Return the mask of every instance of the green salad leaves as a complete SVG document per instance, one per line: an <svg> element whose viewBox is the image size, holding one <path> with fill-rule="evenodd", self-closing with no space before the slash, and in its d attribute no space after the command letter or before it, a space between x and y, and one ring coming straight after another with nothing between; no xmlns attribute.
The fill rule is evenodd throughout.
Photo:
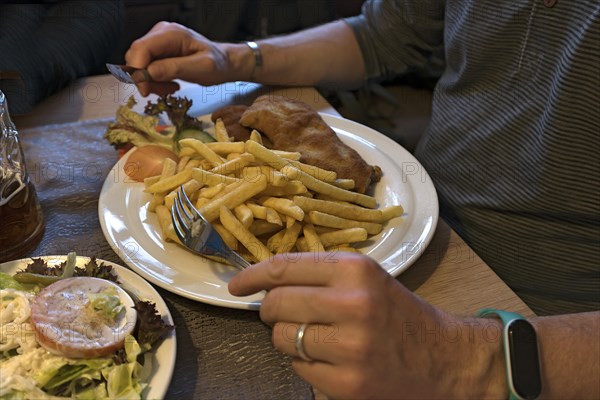
<svg viewBox="0 0 600 400"><path fill-rule="evenodd" d="M132 109L136 104L134 97L130 97L126 105L119 106L116 115L116 120L108 125L104 138L117 149L130 145L139 147L147 145L158 145L174 151L178 149L178 140L185 138L192 137L205 142L215 142L214 138L204 130L203 123L197 119L187 115L192 105L192 100L183 97L169 96L159 97L155 104L149 101L145 108L145 114L139 114ZM171 126L165 126L160 123L160 114L165 114L170 122Z"/></svg>

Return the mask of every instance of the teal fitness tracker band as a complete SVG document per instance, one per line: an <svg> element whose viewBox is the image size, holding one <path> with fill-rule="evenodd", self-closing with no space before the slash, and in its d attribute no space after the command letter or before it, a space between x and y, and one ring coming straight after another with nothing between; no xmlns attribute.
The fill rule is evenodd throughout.
<svg viewBox="0 0 600 400"><path fill-rule="evenodd" d="M525 318L518 314L501 310L491 309L482 309L476 315L480 317L489 316L496 316L500 318L503 324L503 345L505 358L507 381L510 395L509 400L536 399L540 396L541 390L541 376L537 336L534 328Z"/></svg>

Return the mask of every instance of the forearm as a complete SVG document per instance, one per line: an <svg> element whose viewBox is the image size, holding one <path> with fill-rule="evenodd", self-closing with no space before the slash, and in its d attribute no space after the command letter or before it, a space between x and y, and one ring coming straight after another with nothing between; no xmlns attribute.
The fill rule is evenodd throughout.
<svg viewBox="0 0 600 400"><path fill-rule="evenodd" d="M338 21L289 35L275 37L259 41L263 62L261 70L255 74L256 81L264 84L287 85L323 85L347 88L356 88L362 83L365 74L364 63L360 49L351 28L344 21ZM247 80L252 73L254 66L254 55L248 46L244 44L227 45L226 51L237 79Z"/></svg>
<svg viewBox="0 0 600 400"><path fill-rule="evenodd" d="M551 317L542 317L531 319L532 324L536 327L540 351L542 378L542 398L562 398L595 399L600 398L600 312L592 312Z"/></svg>
<svg viewBox="0 0 600 400"><path fill-rule="evenodd" d="M538 317L527 319L535 326L539 345L542 380L542 391L541 398L562 398L595 399L600 398L600 312L595 312L547 317ZM463 336L461 352L467 357L459 362L466 367L462 379L457 380L458 385L450 391L460 397L508 398L505 370L504 352L501 337L502 324L497 318L476 319L468 318L462 320ZM470 388L468 392L464 392L465 388Z"/></svg>

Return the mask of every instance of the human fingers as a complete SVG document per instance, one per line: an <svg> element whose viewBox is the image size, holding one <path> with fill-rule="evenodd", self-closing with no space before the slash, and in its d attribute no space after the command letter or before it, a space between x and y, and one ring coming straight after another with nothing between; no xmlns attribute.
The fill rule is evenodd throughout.
<svg viewBox="0 0 600 400"><path fill-rule="evenodd" d="M187 56L179 57L171 57L152 61L148 66L148 71L154 81L163 82L175 79L181 79L186 81L200 83L206 85L222 83L223 79L220 79L221 74L227 69L226 65L225 56L216 50L202 50L198 52Z"/></svg>
<svg viewBox="0 0 600 400"><path fill-rule="evenodd" d="M141 95L144 96L148 96L151 92L160 96L164 96L176 92L180 87L178 83L174 82L164 82L144 81L136 84Z"/></svg>
<svg viewBox="0 0 600 400"><path fill-rule="evenodd" d="M269 290L275 287L292 285L301 286L329 286L355 280L357 284L364 284L363 277L375 276L374 273L382 274L382 269L374 261L367 257L356 253L311 253L290 253L278 255L268 260L258 263L236 275L230 282L228 287L231 294L238 296L250 295L264 289ZM386 277L388 273L383 273Z"/></svg>
<svg viewBox="0 0 600 400"><path fill-rule="evenodd" d="M265 289L270 290L277 286L286 285L313 286L323 286L328 284L334 273L335 265L341 260L337 259L333 260L330 264L322 261L322 259L315 261L315 253L287 253L277 255L270 259L256 264L238 273L234 277L229 283L228 287L231 294L238 296L249 295Z"/></svg>
<svg viewBox="0 0 600 400"><path fill-rule="evenodd" d="M286 322L279 322L274 325L272 333L272 341L274 346L277 350L296 358L301 358L298 349L299 345L302 347L306 356L315 361L326 362L334 364L338 364L347 358L348 352L340 341L339 334L339 326L336 324L307 324L303 333L301 344L299 343L298 332L302 324Z"/></svg>
<svg viewBox="0 0 600 400"><path fill-rule="evenodd" d="M168 57L172 57L181 56L189 54L190 50L189 42L194 35L192 31L176 23L159 22L145 35L133 42L125 55L126 64L140 68L146 68L153 60Z"/></svg>
<svg viewBox="0 0 600 400"><path fill-rule="evenodd" d="M267 292L261 303L260 316L263 321L270 324L280 321L315 322L326 323L332 323L336 321L345 320L353 317L356 310L355 306L362 298L359 291L348 291L319 286L279 286Z"/></svg>

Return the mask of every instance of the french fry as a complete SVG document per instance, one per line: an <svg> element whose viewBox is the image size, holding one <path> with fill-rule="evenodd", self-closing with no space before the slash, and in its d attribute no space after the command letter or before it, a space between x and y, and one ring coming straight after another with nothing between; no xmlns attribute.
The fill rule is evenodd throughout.
<svg viewBox="0 0 600 400"><path fill-rule="evenodd" d="M288 215L285 216L286 222L286 228L289 228L297 222L298 221L294 218Z"/></svg>
<svg viewBox="0 0 600 400"><path fill-rule="evenodd" d="M209 171L216 174L221 174L225 175L234 174L242 169L246 166L254 161L254 156L249 153L242 153L237 157L227 161L222 164L217 166Z"/></svg>
<svg viewBox="0 0 600 400"><path fill-rule="evenodd" d="M301 153L297 152L293 152L278 150L272 150L274 154L275 154L283 159L290 160L299 161L301 157Z"/></svg>
<svg viewBox="0 0 600 400"><path fill-rule="evenodd" d="M266 213L267 207L262 206L250 201L244 204L252 211L254 219L255 218L262 219L262 220L266 220Z"/></svg>
<svg viewBox="0 0 600 400"><path fill-rule="evenodd" d="M241 185L235 190L217 199L215 199L198 210L205 218L206 220L210 222L218 217L222 206L231 209L244 202L264 190L268 184L265 176L259 178L256 182L243 181Z"/></svg>
<svg viewBox="0 0 600 400"><path fill-rule="evenodd" d="M283 222L281 218L277 212L273 209L269 207L266 207L266 221L270 223L278 225L283 226Z"/></svg>
<svg viewBox="0 0 600 400"><path fill-rule="evenodd" d="M200 165L197 167L205 170L209 170L215 167L215 164L205 159L201 159L200 161ZM225 160L224 161L225 163Z"/></svg>
<svg viewBox="0 0 600 400"><path fill-rule="evenodd" d="M192 179L192 170L184 170L184 171L168 177L161 179L157 182L146 189L147 192L151 193L155 193L168 192L178 187L191 179Z"/></svg>
<svg viewBox="0 0 600 400"><path fill-rule="evenodd" d="M317 252L322 252L325 250L319 236L316 232L314 225L310 223L304 225L303 229L304 237L306 241L307 246L310 251Z"/></svg>
<svg viewBox="0 0 600 400"><path fill-rule="evenodd" d="M361 253L361 251L360 250L349 245L347 245L341 244L343 245L338 245L327 248L326 251L331 252L348 252Z"/></svg>
<svg viewBox="0 0 600 400"><path fill-rule="evenodd" d="M324 200L319 200L301 196L294 196L292 200L306 212L315 211L319 211L328 214L338 216L344 218L353 219L361 221L376 222L381 221L383 217L382 211L378 209L369 209L354 205L346 205Z"/></svg>
<svg viewBox="0 0 600 400"><path fill-rule="evenodd" d="M195 205L196 209L199 209L211 202L211 200L210 198L202 197L198 197L198 198Z"/></svg>
<svg viewBox="0 0 600 400"><path fill-rule="evenodd" d="M255 219L253 223L249 229L255 236L261 236L266 234L270 234L282 230L282 224L277 224L271 223L265 220Z"/></svg>
<svg viewBox="0 0 600 400"><path fill-rule="evenodd" d="M170 209L163 205L158 205L155 210L159 224L162 234L162 239L166 241L169 240L168 233L169 227L172 223L171 212L170 214Z"/></svg>
<svg viewBox="0 0 600 400"><path fill-rule="evenodd" d="M169 158L165 158L163 162L163 167L161 173L160 178L157 182L150 186L151 187L156 184L157 184L162 180L174 175L176 172L177 167L177 163L173 160ZM163 204L165 195L168 193L166 189L163 193L154 193L150 202L148 210L153 213L158 205Z"/></svg>
<svg viewBox="0 0 600 400"><path fill-rule="evenodd" d="M242 184L244 181L240 180L239 181L226 185L225 188L214 195L214 196L210 199L215 200L226 195L231 192L238 189Z"/></svg>
<svg viewBox="0 0 600 400"><path fill-rule="evenodd" d="M189 138L179 140L179 144L184 147L190 147L192 148L205 159L216 165L224 164L224 159L221 157L203 142L202 141L190 138Z"/></svg>
<svg viewBox="0 0 600 400"><path fill-rule="evenodd" d="M242 179L249 179L258 175L262 174L266 176L269 184L273 186L280 187L284 186L290 181L287 177L275 169L269 166L265 165L259 165L257 166L253 166L247 167L243 169L241 175Z"/></svg>
<svg viewBox="0 0 600 400"><path fill-rule="evenodd" d="M251 225L254 219L253 213L247 205L242 203L234 208L234 213L237 219L241 222L244 227L249 228Z"/></svg>
<svg viewBox="0 0 600 400"><path fill-rule="evenodd" d="M273 255L270 250L245 227L243 225L226 206L221 206L219 210L219 217L224 227L235 236L238 241L257 259L261 261L271 258Z"/></svg>
<svg viewBox="0 0 600 400"><path fill-rule="evenodd" d="M251 140L263 145L262 137L260 133L257 130L253 129L250 134L249 140Z"/></svg>
<svg viewBox="0 0 600 400"><path fill-rule="evenodd" d="M221 224L215 221L212 224L213 228L217 231L225 243L234 251L238 249L238 241L232 233L228 230Z"/></svg>
<svg viewBox="0 0 600 400"><path fill-rule="evenodd" d="M323 233L330 232L337 230L336 228L322 227L324 226L315 225L315 230L319 235Z"/></svg>
<svg viewBox="0 0 600 400"><path fill-rule="evenodd" d="M342 189L320 180L306 173L291 165L286 165L280 171L291 180L300 180L307 188L319 193L322 193L341 200L347 201L361 205L365 207L373 209L377 206L377 202L375 198L370 196Z"/></svg>
<svg viewBox="0 0 600 400"><path fill-rule="evenodd" d="M205 187L200 190L199 197L204 198L210 199L212 198L224 189L227 185L224 183L219 183L219 184L209 187Z"/></svg>
<svg viewBox="0 0 600 400"><path fill-rule="evenodd" d="M278 254L290 252L295 245L299 234L302 230L302 226L299 222L295 222L290 226L287 227L276 251Z"/></svg>
<svg viewBox="0 0 600 400"><path fill-rule="evenodd" d="M319 237L324 247L327 248L341 244L359 242L363 241L367 239L367 231L363 228L351 228L347 229L339 230L321 234Z"/></svg>
<svg viewBox="0 0 600 400"><path fill-rule="evenodd" d="M308 191L307 187L303 183L299 181L289 181L283 186L277 186L269 185L265 190L263 194L267 196L281 197L288 196L298 195L307 193Z"/></svg>
<svg viewBox="0 0 600 400"><path fill-rule="evenodd" d="M284 159L273 151L268 149L259 143L255 141L246 141L246 151L254 155L258 159L262 161L278 171L285 166L289 164L289 161Z"/></svg>
<svg viewBox="0 0 600 400"><path fill-rule="evenodd" d="M206 144L206 146L216 153L220 155L226 155L232 153L237 153L241 154L241 153L245 152L245 142L211 142Z"/></svg>
<svg viewBox="0 0 600 400"><path fill-rule="evenodd" d="M182 149L181 147L178 153L178 154L180 158L185 157L190 157L195 156L197 155L196 151L192 148L188 147L183 147Z"/></svg>
<svg viewBox="0 0 600 400"><path fill-rule="evenodd" d="M161 177L161 175L155 175L157 176L148 177L144 179L144 184L145 188L147 188L149 187L153 184L159 181Z"/></svg>
<svg viewBox="0 0 600 400"><path fill-rule="evenodd" d="M267 248L274 253L278 252L277 251L281 246L281 242L287 230L283 229L274 234L268 239L266 244Z"/></svg>
<svg viewBox="0 0 600 400"><path fill-rule="evenodd" d="M299 237L296 243L296 247L299 252L310 252L311 250L308 244L306 237Z"/></svg>
<svg viewBox="0 0 600 400"><path fill-rule="evenodd" d="M308 216L309 220L312 224L339 229L344 229L357 227L365 229L369 235L374 235L380 233L382 229L382 225L378 223L359 221L354 220L323 213L318 211L309 211Z"/></svg>
<svg viewBox="0 0 600 400"><path fill-rule="evenodd" d="M238 181L241 179L230 177L225 175L217 174L198 168L192 168L192 177L198 181L207 185L208 186L214 186L220 183L230 184Z"/></svg>
<svg viewBox="0 0 600 400"><path fill-rule="evenodd" d="M334 183L337 178L337 173L333 171L326 170L315 166L306 164L298 161L290 160L290 164L304 172L310 175L319 180L330 183Z"/></svg>
<svg viewBox="0 0 600 400"><path fill-rule="evenodd" d="M382 222L389 220L393 218L398 217L403 215L404 211L403 207L399 205L395 205L397 206L389 206L382 209Z"/></svg>
<svg viewBox="0 0 600 400"><path fill-rule="evenodd" d="M211 163L207 166L205 162L206 162L206 160L194 159L190 159L186 165L185 165L184 169L190 169L197 168L208 169L205 167L212 168L212 163Z"/></svg>
<svg viewBox="0 0 600 400"><path fill-rule="evenodd" d="M209 171L213 173L226 175L233 174L241 170L248 165L254 161L254 156L249 153L242 153L239 157L229 160L213 168Z"/></svg>
<svg viewBox="0 0 600 400"><path fill-rule="evenodd" d="M163 167L160 175L161 179L164 179L175 174L176 172L177 163L173 160L169 158L165 158L163 162Z"/></svg>
<svg viewBox="0 0 600 400"><path fill-rule="evenodd" d="M354 189L355 185L355 183L353 179L349 179L339 178L332 182L331 181L332 185L333 185L343 189L350 190Z"/></svg>
<svg viewBox="0 0 600 400"><path fill-rule="evenodd" d="M241 246L242 247L238 250L238 254L252 264L257 263L259 260L250 253L245 247Z"/></svg>
<svg viewBox="0 0 600 400"><path fill-rule="evenodd" d="M215 123L215 139L219 142L229 142L232 140L229 136L225 126L221 118L218 118Z"/></svg>
<svg viewBox="0 0 600 400"><path fill-rule="evenodd" d="M175 242L181 244L181 242L177 236L174 229L171 216L170 209L163 205L158 205L155 210L160 228L161 228L162 239L167 242Z"/></svg>
<svg viewBox="0 0 600 400"><path fill-rule="evenodd" d="M318 194L314 196L315 199L324 200L334 202L338 204L350 205L354 205L354 204L350 202L337 199L334 198L330 196L322 194L323 193L316 193Z"/></svg>
<svg viewBox="0 0 600 400"><path fill-rule="evenodd" d="M266 207L269 207L282 214L289 216L298 221L302 221L304 218L304 211L291 200L282 198L272 197L261 197L258 203Z"/></svg>
<svg viewBox="0 0 600 400"><path fill-rule="evenodd" d="M256 204L257 203L247 202L246 206L252 211L254 218L265 220L272 223L279 225L283 225L283 223L277 212L271 208Z"/></svg>
<svg viewBox="0 0 600 400"><path fill-rule="evenodd" d="M190 157L188 156L184 156L180 158L177 167L177 171L178 173L184 170L185 166L186 166L190 159Z"/></svg>
<svg viewBox="0 0 600 400"><path fill-rule="evenodd" d="M193 196L203 185L197 181L192 179L182 185L184 191L189 198L193 197ZM164 201L164 205L170 210L172 206L176 195L180 188L176 188L167 195L165 197Z"/></svg>

